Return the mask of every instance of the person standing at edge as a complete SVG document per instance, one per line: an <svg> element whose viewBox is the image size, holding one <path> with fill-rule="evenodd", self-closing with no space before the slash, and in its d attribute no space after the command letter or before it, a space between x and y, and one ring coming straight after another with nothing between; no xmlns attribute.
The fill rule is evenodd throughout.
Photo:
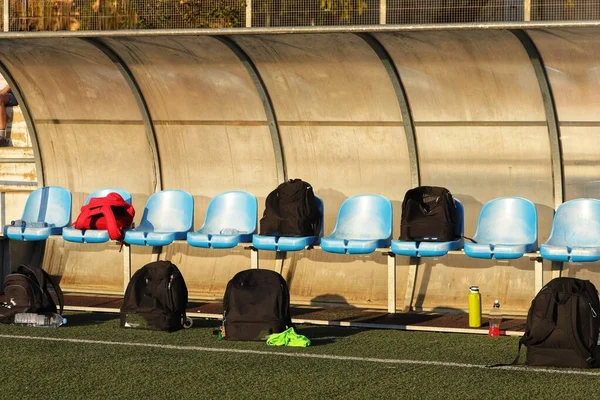
<svg viewBox="0 0 600 400"><path fill-rule="evenodd" d="M0 91L0 147L10 146L10 141L9 137L6 132L7 122L7 112L6 107L13 107L18 105L17 101L10 87L6 83L6 81L2 78L0 81L0 85L2 88Z"/></svg>

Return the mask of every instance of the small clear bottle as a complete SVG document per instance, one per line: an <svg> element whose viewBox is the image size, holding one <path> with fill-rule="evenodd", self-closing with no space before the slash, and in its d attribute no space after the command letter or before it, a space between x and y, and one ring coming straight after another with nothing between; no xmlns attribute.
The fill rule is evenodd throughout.
<svg viewBox="0 0 600 400"><path fill-rule="evenodd" d="M54 313L43 314L29 313L17 313L14 317L14 324L24 326L47 327L51 327L56 328L66 324L67 323L67 319L58 314Z"/></svg>
<svg viewBox="0 0 600 400"><path fill-rule="evenodd" d="M500 304L498 300L495 300L492 308L489 315L489 331L488 333L490 337L498 337L500 334L500 327L502 320L502 315L500 309Z"/></svg>

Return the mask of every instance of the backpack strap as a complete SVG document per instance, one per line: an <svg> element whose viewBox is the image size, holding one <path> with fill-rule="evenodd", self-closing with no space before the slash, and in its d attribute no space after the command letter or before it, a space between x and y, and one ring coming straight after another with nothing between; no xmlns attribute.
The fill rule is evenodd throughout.
<svg viewBox="0 0 600 400"><path fill-rule="evenodd" d="M121 240L123 235L117 225L115 217L111 205L102 205L101 210L106 219L107 226L107 230L111 239Z"/></svg>
<svg viewBox="0 0 600 400"><path fill-rule="evenodd" d="M59 314L61 315L63 314L64 306L64 295L59 285L55 283L47 272L41 268L40 269L40 270L45 278L47 278L44 280L50 282L50 283L53 288L58 299L59 307Z"/></svg>
<svg viewBox="0 0 600 400"><path fill-rule="evenodd" d="M566 333L573 339L575 346L575 350L584 358L587 363L591 366L595 365L596 361L593 354L587 349L585 345L582 341L578 331L579 321L578 304L581 296L577 294L572 294L573 299L571 301L571 323L567 328L571 331Z"/></svg>

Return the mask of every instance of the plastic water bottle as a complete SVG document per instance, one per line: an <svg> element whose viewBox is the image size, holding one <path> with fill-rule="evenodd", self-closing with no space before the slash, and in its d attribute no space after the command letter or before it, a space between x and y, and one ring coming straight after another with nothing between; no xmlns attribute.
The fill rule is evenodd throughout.
<svg viewBox="0 0 600 400"><path fill-rule="evenodd" d="M489 333L488 333L490 337L498 337L500 334L500 325L502 321L502 315L500 309L500 305L498 300L495 300L492 308L489 315Z"/></svg>
<svg viewBox="0 0 600 400"><path fill-rule="evenodd" d="M67 319L58 314L54 313L43 314L27 313L16 313L14 319L14 324L24 326L49 327L57 328L67 323Z"/></svg>
<svg viewBox="0 0 600 400"><path fill-rule="evenodd" d="M481 326L481 297L478 286L471 286L469 296L469 327L476 328Z"/></svg>

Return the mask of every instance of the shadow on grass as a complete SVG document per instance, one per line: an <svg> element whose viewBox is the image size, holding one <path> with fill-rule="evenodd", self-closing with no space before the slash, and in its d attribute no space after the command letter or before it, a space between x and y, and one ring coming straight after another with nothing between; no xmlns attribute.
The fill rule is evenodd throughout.
<svg viewBox="0 0 600 400"><path fill-rule="evenodd" d="M102 324L113 320L117 320L120 318L119 314L107 313L67 313L65 316L68 320L66 327L73 326L96 325Z"/></svg>

